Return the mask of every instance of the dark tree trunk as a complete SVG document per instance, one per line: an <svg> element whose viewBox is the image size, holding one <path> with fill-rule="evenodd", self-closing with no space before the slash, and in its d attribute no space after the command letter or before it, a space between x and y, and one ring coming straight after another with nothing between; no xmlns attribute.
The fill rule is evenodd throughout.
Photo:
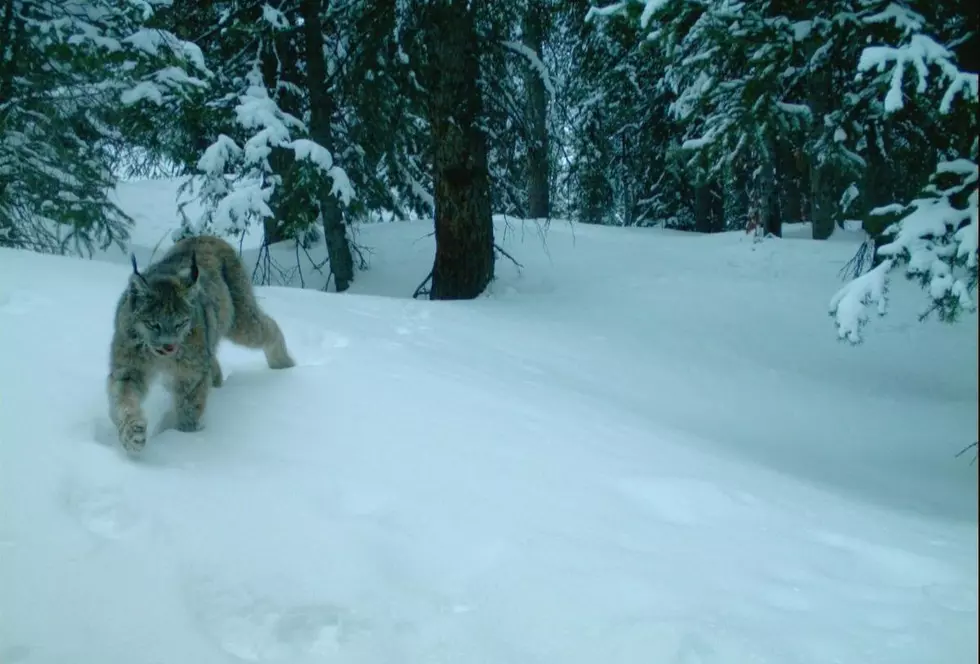
<svg viewBox="0 0 980 664"><path fill-rule="evenodd" d="M833 183L831 175L826 168L822 168L818 165L812 165L810 169L810 211L812 223L812 238L818 240L827 239L832 235L835 223L834 216L836 209L836 202L833 195Z"/></svg>
<svg viewBox="0 0 980 664"><path fill-rule="evenodd" d="M756 207L759 217L759 222L762 227L763 235L772 235L776 237L781 237L781 230L782 224L776 185L777 175L774 164L770 162L761 166L759 170L756 187ZM770 150L770 155L774 154Z"/></svg>
<svg viewBox="0 0 980 664"><path fill-rule="evenodd" d="M292 150L280 147L273 147L269 156L269 163L274 173L282 177L282 185L277 188L269 204L276 216L263 218L265 245L271 245L288 239L290 234L282 221L289 220L295 224L295 220L308 215L308 201L298 201L290 181L290 173L296 160ZM266 88L274 95L280 80L284 80L293 84L302 85L292 35L284 32L276 32L274 41L264 47L261 58L261 70ZM282 110L300 118L302 107L302 100L289 89L279 89L277 103ZM297 209L305 204L307 209Z"/></svg>
<svg viewBox="0 0 980 664"><path fill-rule="evenodd" d="M321 21L322 0L304 0L302 6L306 47L306 52L311 55L307 59L307 84L311 108L310 127L311 139L333 153L332 136L330 123L334 110L332 100L327 91L327 79L323 56L323 41ZM333 275L337 292L346 291L353 279L353 261L341 207L335 196L330 193L330 187L323 183L318 191L318 197L331 271Z"/></svg>
<svg viewBox="0 0 980 664"><path fill-rule="evenodd" d="M475 24L474 9L467 7L467 3L449 0L434 0L426 32L426 45L429 57L428 105L433 153L436 252L432 274L430 299L473 299L482 294L494 276L494 246L486 139L478 124L482 111L482 97L478 86L479 68L479 44Z"/></svg>
<svg viewBox="0 0 980 664"><path fill-rule="evenodd" d="M549 146L547 126L547 92L539 71L528 63L525 69L525 80L527 95L528 124L530 132L528 150L528 217L533 218L546 218L550 216L549 161ZM540 60L543 38L543 9L540 0L532 0L524 16L523 25L523 44L537 54Z"/></svg>
<svg viewBox="0 0 980 664"><path fill-rule="evenodd" d="M780 146L778 158L780 207L783 212L784 220L791 223L801 222L805 219L803 195L804 178L802 169L795 156L795 146L784 144Z"/></svg>
<svg viewBox="0 0 980 664"><path fill-rule="evenodd" d="M817 154L811 154L807 168L809 184L808 196L812 238L818 240L828 239L833 233L839 197L835 195L835 184L832 169L825 164L817 163ZM835 93L832 78L828 73L818 71L806 79L808 102L816 120L810 130L813 139L817 139L826 130L821 119L833 110L834 100L839 99L840 95ZM812 55L822 44L810 42L807 46L807 56Z"/></svg>
<svg viewBox="0 0 980 664"><path fill-rule="evenodd" d="M694 191L695 231L702 233L716 233L724 230L724 200L722 187L717 183L709 183L695 186Z"/></svg>

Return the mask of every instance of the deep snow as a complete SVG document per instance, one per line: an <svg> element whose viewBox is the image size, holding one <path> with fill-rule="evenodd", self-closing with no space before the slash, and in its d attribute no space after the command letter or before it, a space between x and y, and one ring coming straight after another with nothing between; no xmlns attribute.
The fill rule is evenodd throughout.
<svg viewBox="0 0 980 664"><path fill-rule="evenodd" d="M227 663L231 662L446 663L956 663L977 661L977 470L955 452L977 437L976 318L953 328L914 320L923 299L914 285L895 280L889 317L872 322L860 349L839 343L825 306L857 241L845 235L823 243L791 238L757 244L737 234L706 237L662 231L590 228L554 221L544 238L533 222L500 221L498 239L525 267L519 272L503 258L491 294L474 302L430 303L408 297L431 266L432 240L422 222L362 227L357 240L372 250L369 268L346 295L282 287L260 287L261 302L280 322L299 366L283 373L266 370L261 354L225 345L220 354L228 382L213 394L201 433L161 432L135 462L119 451L106 415L103 387L112 310L129 269L125 252L112 251L95 262L0 250L0 663ZM122 184L119 200L139 221L133 248L143 264L175 224L172 182ZM168 402L158 389L147 402L152 424L161 420ZM306 266L303 280L315 289L323 280ZM283 247L274 258L288 266L294 253Z"/></svg>

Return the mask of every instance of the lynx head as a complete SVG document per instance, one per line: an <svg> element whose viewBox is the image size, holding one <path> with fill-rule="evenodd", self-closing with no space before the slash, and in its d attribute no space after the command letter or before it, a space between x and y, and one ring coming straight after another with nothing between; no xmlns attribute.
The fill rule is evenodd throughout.
<svg viewBox="0 0 980 664"><path fill-rule="evenodd" d="M199 274L196 256L192 254L190 266L180 269L177 274L151 275L148 279L137 270L135 256L132 257L133 273L130 278L129 287L134 330L141 342L155 354L162 357L175 355L192 328L192 317L195 309Z"/></svg>

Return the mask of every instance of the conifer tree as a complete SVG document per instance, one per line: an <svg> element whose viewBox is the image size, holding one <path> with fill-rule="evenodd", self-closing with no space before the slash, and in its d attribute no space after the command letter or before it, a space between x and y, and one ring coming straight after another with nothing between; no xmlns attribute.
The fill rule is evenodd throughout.
<svg viewBox="0 0 980 664"><path fill-rule="evenodd" d="M29 248L41 252L92 254L96 248L126 245L132 220L108 198L117 178L112 168L118 150L151 142L150 132L125 131L118 107L126 107L131 117L149 118L176 112L189 95L206 88L210 73L200 50L157 26L155 11L167 1L90 0L84 3L41 0L5 0L0 7L0 164L0 245Z"/></svg>

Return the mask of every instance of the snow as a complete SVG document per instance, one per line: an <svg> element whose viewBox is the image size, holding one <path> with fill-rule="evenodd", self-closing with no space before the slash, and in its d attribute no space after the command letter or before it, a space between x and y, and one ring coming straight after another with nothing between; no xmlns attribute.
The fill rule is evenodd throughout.
<svg viewBox="0 0 980 664"><path fill-rule="evenodd" d="M555 89L546 65L542 62L537 52L533 49L523 43L512 41L502 41L504 46L525 58L538 76L550 97L554 98L556 93Z"/></svg>
<svg viewBox="0 0 980 664"><path fill-rule="evenodd" d="M606 17L624 13L629 1L621 1L603 7L591 6L585 14L584 21L587 23L591 22L596 17Z"/></svg>
<svg viewBox="0 0 980 664"><path fill-rule="evenodd" d="M284 13L268 4L263 4L263 20L269 24L275 29L280 30L284 30L289 28L289 22Z"/></svg>
<svg viewBox="0 0 980 664"><path fill-rule="evenodd" d="M338 166L334 165L332 155L327 149L315 142L307 139L295 139L290 145L294 151L297 160L301 161L308 160L326 175L331 178L331 194L339 198L346 207L356 197L353 186L345 170Z"/></svg>
<svg viewBox="0 0 980 664"><path fill-rule="evenodd" d="M857 343L862 341L861 329L870 319L865 309L874 303L879 314L883 315L888 305L889 272L898 265L905 264L906 276L923 278L930 301L924 314L947 298L954 298L965 312L976 311L976 304L971 292L971 282L975 287L975 279L968 270L964 272L950 258L962 259L967 268L975 269L977 242L977 166L966 159L941 162L937 169L937 173L956 173L965 176L962 182L944 191L932 190L933 195L913 200L908 206L893 204L871 209L870 216L896 214L903 215L899 222L891 224L885 231L893 239L877 248L877 255L885 259L878 267L841 288L830 300L830 313L834 318L841 338ZM965 209L959 209L953 203L953 198L964 190L971 191Z"/></svg>
<svg viewBox="0 0 980 664"><path fill-rule="evenodd" d="M934 65L938 67L943 79L947 79L949 83L940 104L940 110L944 113L948 113L956 94L976 98L978 89L977 74L960 71L953 61L953 53L927 35L915 34L910 37L909 42L899 47L885 46L873 46L863 49L858 65L858 73L874 69L882 73L888 64L894 60L889 90L884 99L885 112L892 113L904 107L903 83L906 67L912 67L917 75L916 92L922 94L928 89L929 67Z"/></svg>
<svg viewBox="0 0 980 664"><path fill-rule="evenodd" d="M159 86L152 82L148 81L141 81L131 88L123 91L120 95L120 99L121 103L128 106L146 100L158 105L162 105L164 101L163 93Z"/></svg>
<svg viewBox="0 0 980 664"><path fill-rule="evenodd" d="M878 315L882 316L887 313L889 280L888 274L893 267L894 259L885 259L877 266L852 280L839 290L831 299L830 310L837 323L839 337L856 344L863 343L862 329L869 320L868 307L874 303Z"/></svg>
<svg viewBox="0 0 980 664"><path fill-rule="evenodd" d="M644 0L644 7L640 17L640 24L642 28L647 28L654 16L671 2L673 0Z"/></svg>
<svg viewBox="0 0 980 664"><path fill-rule="evenodd" d="M315 142L308 139L295 139L290 145L293 149L297 160L308 160L315 164L319 169L325 173L329 172L333 165L333 159L331 153L327 149Z"/></svg>
<svg viewBox="0 0 980 664"><path fill-rule="evenodd" d="M324 277L305 267L306 290L287 284L257 288L261 304L279 321L299 365L287 371L268 371L261 353L226 345L218 352L228 382L212 394L201 433L158 432L138 460L121 454L107 418L103 388L113 307L129 273L128 252L114 248L89 261L0 249L0 400L0 661L33 664L72 662L263 662L367 664L450 662L609 663L954 664L977 661L977 471L955 453L977 437L977 320L950 326L916 320L917 285L895 280L889 314L859 350L838 342L824 311L825 296L863 235L839 232L827 242L807 241L807 225L788 226L785 239L754 243L742 233L702 236L661 230L596 228L552 220L546 234L538 223L498 218L496 239L525 269L501 259L492 291L477 301L440 303L411 300L410 294L432 266L431 225L423 222L370 224L356 231L372 262L345 295L320 292ZM141 266L160 254L180 221L174 205L177 181L122 183L114 197L137 221L132 249ZM168 400L158 388L145 404L153 427L163 421ZM289 266L296 248L287 243L272 248L275 260ZM255 265L257 237L242 240L247 263Z"/></svg>
<svg viewBox="0 0 980 664"><path fill-rule="evenodd" d="M793 37L794 41L799 42L805 41L812 35L814 27L812 19L792 22Z"/></svg>
<svg viewBox="0 0 980 664"><path fill-rule="evenodd" d="M883 11L864 17L863 21L870 24L881 23L893 23L895 27L900 29L906 35L920 32L925 24L925 20L923 16L907 8L894 3L890 3Z"/></svg>
<svg viewBox="0 0 980 664"><path fill-rule="evenodd" d="M242 150L233 139L224 134L219 134L216 140L206 149L197 164L198 170L211 174L220 174L225 172L233 162L240 158L242 154Z"/></svg>

